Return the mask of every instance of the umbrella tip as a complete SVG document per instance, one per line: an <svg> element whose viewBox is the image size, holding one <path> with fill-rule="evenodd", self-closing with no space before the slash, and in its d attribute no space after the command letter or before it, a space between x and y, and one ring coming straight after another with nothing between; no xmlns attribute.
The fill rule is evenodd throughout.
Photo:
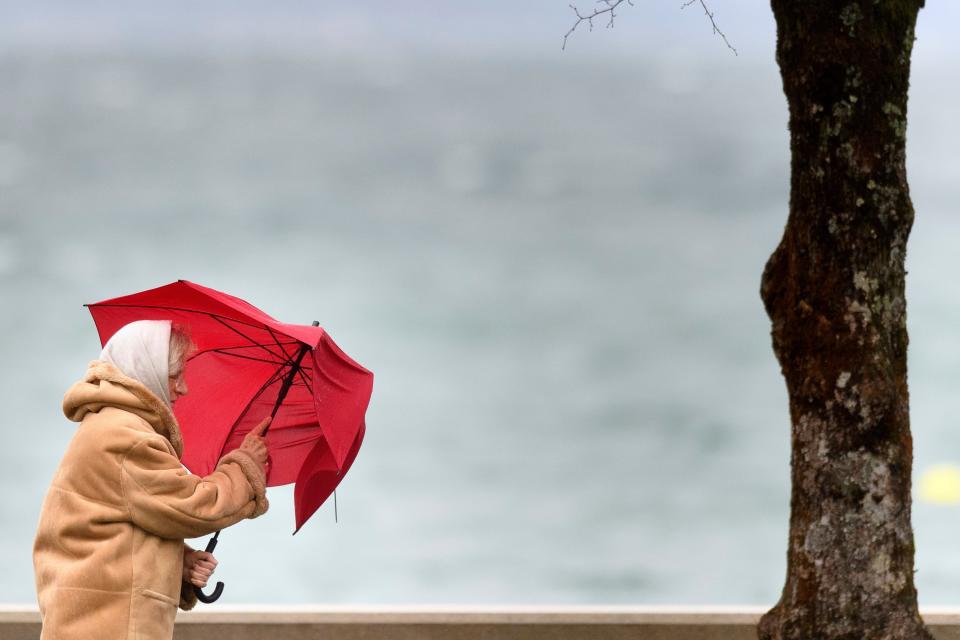
<svg viewBox="0 0 960 640"><path fill-rule="evenodd" d="M316 327L320 325L319 321L316 321L316 320L312 322L312 326Z"/></svg>

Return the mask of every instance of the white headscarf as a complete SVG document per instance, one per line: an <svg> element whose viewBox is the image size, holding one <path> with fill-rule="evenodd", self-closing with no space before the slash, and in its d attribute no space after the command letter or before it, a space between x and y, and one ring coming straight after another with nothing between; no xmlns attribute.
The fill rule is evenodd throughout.
<svg viewBox="0 0 960 640"><path fill-rule="evenodd" d="M110 363L117 367L123 374L140 382L170 407L168 387L169 363L169 344L171 329L171 320L142 320L127 324L117 331L104 346L99 359Z"/></svg>

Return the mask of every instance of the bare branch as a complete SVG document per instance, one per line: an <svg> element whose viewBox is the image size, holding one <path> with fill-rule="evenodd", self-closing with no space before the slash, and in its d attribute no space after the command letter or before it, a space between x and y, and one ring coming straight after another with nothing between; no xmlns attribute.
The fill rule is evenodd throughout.
<svg viewBox="0 0 960 640"><path fill-rule="evenodd" d="M738 55L737 51L730 43L724 33L720 30L715 21L713 13L708 8L705 3L705 0L688 0L680 7L683 9L697 2L701 5L712 26L713 32L715 35L719 35L723 40L727 47L736 55Z"/></svg>
<svg viewBox="0 0 960 640"><path fill-rule="evenodd" d="M587 22L589 30L592 31L594 19L604 14L610 14L606 27L613 28L616 15L615 11L624 1L634 7L633 0L597 0L597 5L604 5L596 7L590 14L581 14L574 4L569 5L577 18L573 25L564 36L562 50L564 50L568 39L582 22ZM720 36L726 45L734 54L738 55L737 51L730 43L725 35L718 26L714 18L714 14L709 10L704 0L685 0L681 6L681 10L695 3L699 3L710 21L714 34Z"/></svg>
<svg viewBox="0 0 960 640"><path fill-rule="evenodd" d="M632 0L598 0L596 4L605 6L602 8L595 8L592 13L585 15L580 14L578 9L574 4L569 5L576 15L577 19L573 26L564 36L562 50L565 50L565 46L568 38L582 22L586 21L591 32L593 28L593 20L602 14L609 13L609 19L606 28L612 28L614 24L614 20L616 16L615 9L625 2L633 6Z"/></svg>

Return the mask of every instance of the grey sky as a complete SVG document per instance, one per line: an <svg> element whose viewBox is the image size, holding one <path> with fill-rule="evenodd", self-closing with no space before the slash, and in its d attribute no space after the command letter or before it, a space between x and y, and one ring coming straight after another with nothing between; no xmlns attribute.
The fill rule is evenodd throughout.
<svg viewBox="0 0 960 640"><path fill-rule="evenodd" d="M432 49L458 49L486 51L523 50L559 57L561 38L574 21L567 0L495 0L479 3L416 0L400 3L383 0L337 4L292 0L265 3L251 0L167 1L162 3L137 1L95 0L79 3L66 0L4 1L0 5L0 46L215 48L220 47L272 47L313 51L336 50L389 50L397 46ZM711 34L709 22L697 4L681 10L681 0L636 0L633 7L624 4L614 29L605 29L606 20L598 21L592 34L581 24L566 55L616 55L658 52L667 55L729 55L721 40ZM775 29L769 3L758 0L713 0L708 3L718 23L744 58L769 58L773 52ZM954 56L958 49L954 35L960 25L960 3L934 0L921 12L917 34L925 53ZM591 2L577 2L582 12L590 11Z"/></svg>

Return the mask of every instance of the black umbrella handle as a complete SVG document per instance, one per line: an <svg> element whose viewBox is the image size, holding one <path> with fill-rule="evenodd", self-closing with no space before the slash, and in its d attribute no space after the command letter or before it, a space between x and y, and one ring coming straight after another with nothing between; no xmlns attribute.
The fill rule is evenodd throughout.
<svg viewBox="0 0 960 640"><path fill-rule="evenodd" d="M224 589L224 582L218 581L212 594L208 595L204 594L200 587L195 586L193 587L194 593L199 601L209 604L218 600L222 594ZM217 531L215 535L210 539L204 552L212 553L217 546L218 538L220 531Z"/></svg>

